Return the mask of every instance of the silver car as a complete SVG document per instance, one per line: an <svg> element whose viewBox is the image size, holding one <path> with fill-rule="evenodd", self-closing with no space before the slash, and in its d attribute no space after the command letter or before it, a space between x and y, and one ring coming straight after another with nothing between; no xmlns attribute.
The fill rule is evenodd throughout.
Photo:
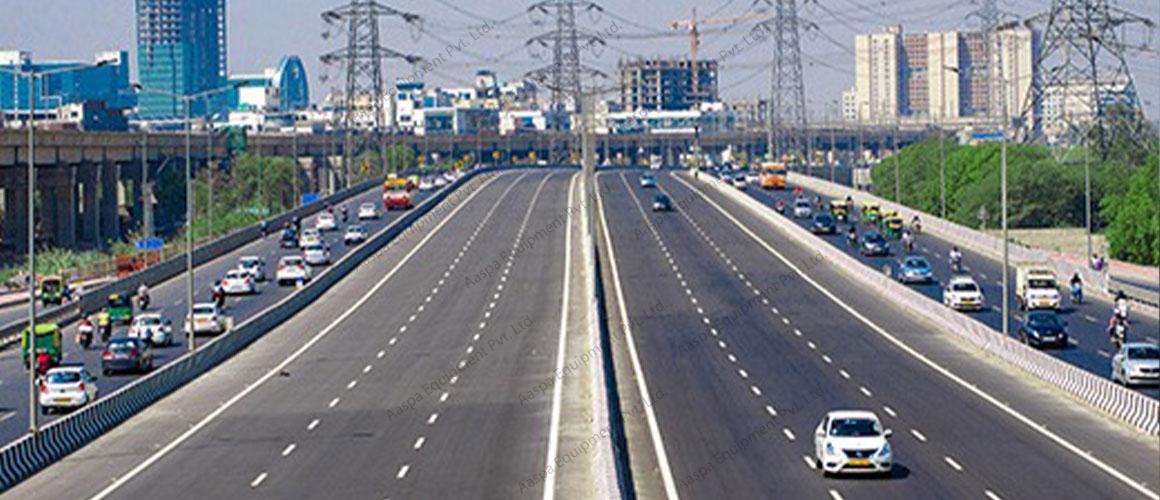
<svg viewBox="0 0 1160 500"><path fill-rule="evenodd" d="M330 252L324 245L320 243L315 244L304 247L303 258L308 265L313 266L326 265L330 263Z"/></svg>
<svg viewBox="0 0 1160 500"><path fill-rule="evenodd" d="M1112 380L1126 385L1147 384L1160 384L1160 347L1155 344L1140 342L1125 343L1112 359Z"/></svg>

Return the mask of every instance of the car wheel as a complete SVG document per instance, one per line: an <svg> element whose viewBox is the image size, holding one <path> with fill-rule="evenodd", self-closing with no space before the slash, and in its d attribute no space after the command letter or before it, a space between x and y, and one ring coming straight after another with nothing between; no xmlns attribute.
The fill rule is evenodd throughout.
<svg viewBox="0 0 1160 500"><path fill-rule="evenodd" d="M41 406L40 411L41 409L40 413L43 415L48 415L50 411L50 408L46 406Z"/></svg>

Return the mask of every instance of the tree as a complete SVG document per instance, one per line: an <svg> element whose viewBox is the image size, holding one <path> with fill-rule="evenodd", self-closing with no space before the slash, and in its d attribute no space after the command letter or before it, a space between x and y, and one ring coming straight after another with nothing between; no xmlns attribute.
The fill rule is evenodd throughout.
<svg viewBox="0 0 1160 500"><path fill-rule="evenodd" d="M1101 212L1108 221L1107 238L1111 257L1141 264L1152 265L1160 265L1160 186L1157 181L1158 157L1153 153L1146 168L1139 168L1127 179L1127 190L1105 197L1101 206Z"/></svg>

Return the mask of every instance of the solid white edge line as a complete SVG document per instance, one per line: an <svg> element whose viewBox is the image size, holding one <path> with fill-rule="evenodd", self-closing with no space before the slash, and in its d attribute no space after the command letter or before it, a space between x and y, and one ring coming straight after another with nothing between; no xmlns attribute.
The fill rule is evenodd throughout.
<svg viewBox="0 0 1160 500"><path fill-rule="evenodd" d="M568 207L565 226L565 250L563 276L563 295L561 302L560 324L559 325L556 369L554 373L558 376L563 373L565 362L569 313L571 260L572 244L572 212L570 208L574 206L574 188L580 173L575 173L569 183L567 202ZM555 487L555 470L553 465L557 461L562 400L562 390L563 382L554 384L549 429L549 439L545 467L545 471L549 471L545 479L542 499L547 500L553 500Z"/></svg>
<svg viewBox="0 0 1160 500"><path fill-rule="evenodd" d="M897 347L973 394L1069 451L1143 495L1154 500L1160 500L1160 495L1152 491L1096 457L1087 453L1066 439L1040 425L1021 413L1005 405L995 397L968 382L956 374L920 353L842 301L835 295L808 275L701 191L671 172L671 176L704 199L755 241L833 302ZM741 204L747 209L756 212L753 208L746 204ZM768 216L761 212L758 216Z"/></svg>
<svg viewBox="0 0 1160 500"><path fill-rule="evenodd" d="M464 207L477 195L503 175L496 175L487 180L444 218L409 252L399 262L356 302L294 352L252 384L248 386L217 408L193 426L125 474L118 478L91 498L93 500L101 500L107 497L183 443L252 392L279 373L287 366L299 358L363 305L419 251L435 235ZM513 185L528 174L525 173L514 181Z"/></svg>
<svg viewBox="0 0 1160 500"><path fill-rule="evenodd" d="M614 284L621 323L625 335L627 347L639 391L642 396L648 425L667 498L675 500L679 498L660 432L655 413L652 407L652 401L635 346L635 341L627 315L627 310L612 242L608 227L603 200L599 187L601 174L597 172L594 190L600 210L601 227L609 252L610 269Z"/></svg>

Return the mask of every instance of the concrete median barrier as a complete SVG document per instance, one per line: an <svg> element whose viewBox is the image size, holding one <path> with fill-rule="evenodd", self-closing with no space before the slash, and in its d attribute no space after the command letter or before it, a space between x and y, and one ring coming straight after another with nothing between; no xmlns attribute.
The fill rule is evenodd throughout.
<svg viewBox="0 0 1160 500"><path fill-rule="evenodd" d="M966 315L944 307L932 307L930 299L890 278L881 272L864 265L832 245L820 244L814 235L778 214L772 209L731 187L710 180L696 184L702 187L706 185L743 206L781 232L807 247L819 252L842 272L864 285L880 290L906 313L942 326L943 330L968 341L974 346L1062 390L1068 394L1149 435L1160 435L1160 402L1031 348ZM926 214L922 214L924 231L936 227L945 234L956 234L954 225L939 228L938 221L929 227ZM978 241L974 249L993 247L994 241ZM842 192L817 189L817 192L837 197ZM806 182L803 186L813 190L817 183ZM859 192L860 199L867 199L866 193Z"/></svg>

